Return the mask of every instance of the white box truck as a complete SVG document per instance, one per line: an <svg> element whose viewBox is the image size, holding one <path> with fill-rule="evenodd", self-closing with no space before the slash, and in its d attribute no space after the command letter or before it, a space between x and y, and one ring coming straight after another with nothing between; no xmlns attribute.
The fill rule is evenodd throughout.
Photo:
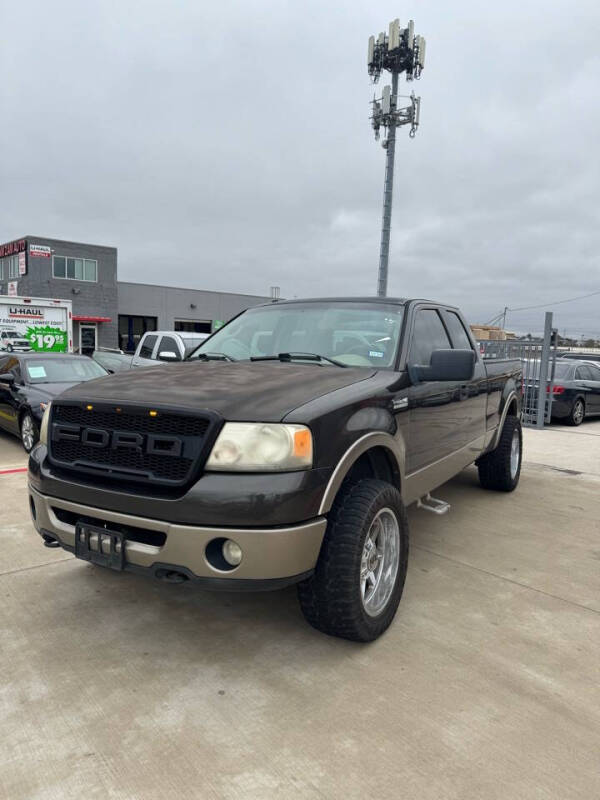
<svg viewBox="0 0 600 800"><path fill-rule="evenodd" d="M0 351L17 352L73 352L72 314L72 301L66 300L45 298L0 296Z"/></svg>

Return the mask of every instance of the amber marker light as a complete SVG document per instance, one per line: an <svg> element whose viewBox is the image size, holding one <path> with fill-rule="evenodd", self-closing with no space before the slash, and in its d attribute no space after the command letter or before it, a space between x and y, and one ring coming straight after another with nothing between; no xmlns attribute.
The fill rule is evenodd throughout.
<svg viewBox="0 0 600 800"><path fill-rule="evenodd" d="M158 413L156 410L150 410L149 413L150 417L157 417Z"/></svg>
<svg viewBox="0 0 600 800"><path fill-rule="evenodd" d="M294 455L303 458L312 456L312 437L309 430L302 430L294 432Z"/></svg>
<svg viewBox="0 0 600 800"><path fill-rule="evenodd" d="M86 406L86 410L90 411L93 410L93 405L89 404L87 405Z"/></svg>

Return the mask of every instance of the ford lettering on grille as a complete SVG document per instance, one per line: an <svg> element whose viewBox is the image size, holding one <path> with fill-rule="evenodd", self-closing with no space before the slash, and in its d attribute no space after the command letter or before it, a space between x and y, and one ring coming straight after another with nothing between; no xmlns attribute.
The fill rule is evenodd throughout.
<svg viewBox="0 0 600 800"><path fill-rule="evenodd" d="M75 404L57 404L52 406L49 442L49 460L58 467L115 479L180 487L192 479L204 462L220 426L220 419L211 412L195 415L165 411L151 417L145 409L122 409L95 407L91 409Z"/></svg>

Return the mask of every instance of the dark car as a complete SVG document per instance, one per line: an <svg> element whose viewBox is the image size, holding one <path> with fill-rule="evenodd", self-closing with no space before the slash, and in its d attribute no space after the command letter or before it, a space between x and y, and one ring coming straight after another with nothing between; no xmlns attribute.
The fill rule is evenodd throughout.
<svg viewBox="0 0 600 800"><path fill-rule="evenodd" d="M594 362L570 361L561 358L556 364L551 415L553 419L561 420L570 425L580 425L586 416L600 415L600 366Z"/></svg>
<svg viewBox="0 0 600 800"><path fill-rule="evenodd" d="M593 362L596 364L600 364L600 352L595 353L591 352L571 351L573 352L567 352L559 353L558 357L562 359L576 360L579 361Z"/></svg>
<svg viewBox="0 0 600 800"><path fill-rule="evenodd" d="M131 369L132 365L132 357L131 355L110 351L96 350L91 357L104 368L108 372L112 374Z"/></svg>
<svg viewBox="0 0 600 800"><path fill-rule="evenodd" d="M39 439L39 431L41 419L46 408L55 396L78 383L107 375L107 371L93 360L85 356L55 353L41 353L13 354L0 353L0 428L20 437L26 451L30 452Z"/></svg>
<svg viewBox="0 0 600 800"><path fill-rule="evenodd" d="M586 416L600 415L600 366L592 362L585 362L560 358L555 362L552 396L551 416L553 420L559 420L570 425L577 426L581 424ZM533 379L535 366L530 366L524 373L532 377L524 380L524 406L526 411L537 406L538 382L537 376ZM551 369L548 376L551 377Z"/></svg>

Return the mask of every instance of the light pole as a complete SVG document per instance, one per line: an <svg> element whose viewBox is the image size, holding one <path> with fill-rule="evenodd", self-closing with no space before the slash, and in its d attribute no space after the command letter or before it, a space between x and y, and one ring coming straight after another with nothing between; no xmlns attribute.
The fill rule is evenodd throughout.
<svg viewBox="0 0 600 800"><path fill-rule="evenodd" d="M379 139L381 126L387 131L387 137L381 142L386 152L386 159L381 236L377 292L378 296L386 296L387 290L395 154L396 128L402 125L411 124L410 137L414 137L419 124L420 106L420 97L415 97L414 92L410 96L410 106L399 107L398 76L405 71L407 80L419 79L424 66L425 54L425 38L414 35L414 21L410 21L405 29L401 29L399 18L389 23L389 34L380 33L376 40L374 36L369 37L368 52L368 70L373 82L377 83L384 69L391 73L392 85L383 87L382 98L373 98L371 118L376 140Z"/></svg>

